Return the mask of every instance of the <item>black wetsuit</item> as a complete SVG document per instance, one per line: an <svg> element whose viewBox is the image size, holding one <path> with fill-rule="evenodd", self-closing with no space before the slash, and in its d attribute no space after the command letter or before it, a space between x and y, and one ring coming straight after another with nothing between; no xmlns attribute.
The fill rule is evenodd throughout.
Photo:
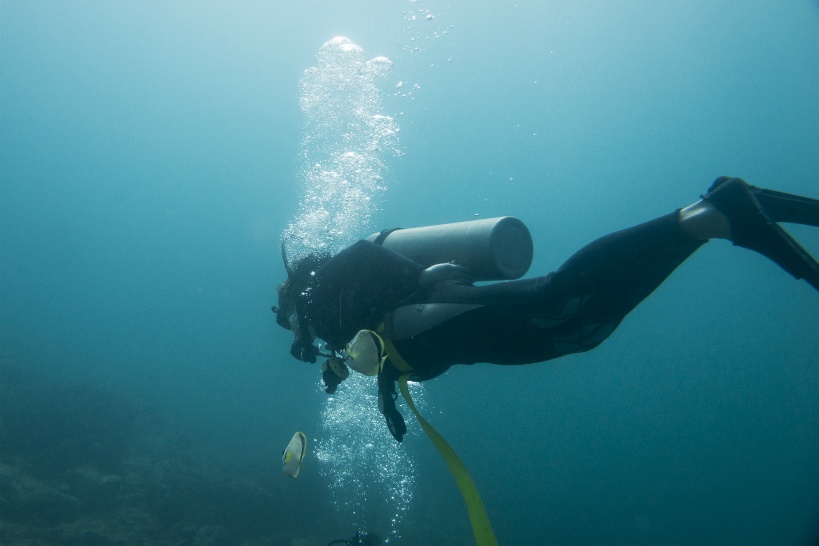
<svg viewBox="0 0 819 546"><path fill-rule="evenodd" d="M670 273L705 242L692 238L679 229L676 212L600 238L578 251L559 270L543 277L475 286L452 279L421 287L417 278L425 267L374 244L362 240L332 258L315 273L302 302L307 319L317 336L338 351L361 329L374 330L387 323L386 333L403 359L413 367L413 379L423 380L438 376L454 364L492 363L501 364L531 364L590 349L602 342L638 303L658 287ZM396 379L400 372L388 362L383 373L386 379Z"/></svg>

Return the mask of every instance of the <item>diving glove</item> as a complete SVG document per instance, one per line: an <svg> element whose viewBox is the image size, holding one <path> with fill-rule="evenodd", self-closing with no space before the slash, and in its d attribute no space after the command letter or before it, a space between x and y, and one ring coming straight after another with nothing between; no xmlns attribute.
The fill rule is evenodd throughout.
<svg viewBox="0 0 819 546"><path fill-rule="evenodd" d="M310 339L304 339L299 337L294 340L291 346L290 353L295 358L304 362L315 363L318 350L312 343Z"/></svg>
<svg viewBox="0 0 819 546"><path fill-rule="evenodd" d="M325 392L328 394L334 394L339 384L349 376L349 371L347 367L341 359L337 357L330 357L322 364L322 378L326 387Z"/></svg>
<svg viewBox="0 0 819 546"><path fill-rule="evenodd" d="M378 375L378 407L380 412L384 415L388 429L397 442L401 442L407 430L405 422L402 416L396 408L395 403L397 396L395 389L394 381L385 377L382 373Z"/></svg>
<svg viewBox="0 0 819 546"><path fill-rule="evenodd" d="M404 420L401 414L393 407L393 411L390 413L385 413L385 417L388 428L393 437L399 442L401 442L407 430Z"/></svg>
<svg viewBox="0 0 819 546"><path fill-rule="evenodd" d="M433 265L421 271L418 276L418 283L422 286L431 286L439 282L451 280L462 282L467 284L471 284L471 278L469 270L463 266L451 263L442 263Z"/></svg>

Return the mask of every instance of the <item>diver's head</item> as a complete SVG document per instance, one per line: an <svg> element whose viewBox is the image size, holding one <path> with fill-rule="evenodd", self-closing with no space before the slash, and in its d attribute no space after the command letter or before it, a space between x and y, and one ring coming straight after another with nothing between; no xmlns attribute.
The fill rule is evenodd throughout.
<svg viewBox="0 0 819 546"><path fill-rule="evenodd" d="M307 362L314 363L319 351L313 344L314 335L311 330L304 308L304 300L300 297L309 291L309 282L319 268L331 258L327 253L313 254L308 254L295 260L293 264L289 263L283 249L284 263L288 273L288 278L278 286L278 305L271 308L276 314L277 324L286 329L293 331L294 339L290 352L295 358Z"/></svg>
<svg viewBox="0 0 819 546"><path fill-rule="evenodd" d="M283 281L277 288L278 296L278 305L273 307L273 310L276 314L276 321L278 325L285 329L291 330L290 318L295 312L295 306L289 289L290 285L289 278Z"/></svg>
<svg viewBox="0 0 819 546"><path fill-rule="evenodd" d="M294 325L297 321L296 310L296 299L307 290L309 281L319 267L331 259L328 253L312 253L295 258L291 263L284 251L284 245L282 245L282 253L284 264L289 276L277 287L278 297L278 305L272 308L276 315L276 320L278 325L285 329L294 330Z"/></svg>

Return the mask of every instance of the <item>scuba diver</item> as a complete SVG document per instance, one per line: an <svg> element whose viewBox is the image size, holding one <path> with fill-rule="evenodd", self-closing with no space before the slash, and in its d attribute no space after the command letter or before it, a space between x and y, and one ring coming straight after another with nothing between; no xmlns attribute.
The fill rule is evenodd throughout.
<svg viewBox="0 0 819 546"><path fill-rule="evenodd" d="M323 378L329 394L348 374L348 366L367 375L378 375L378 406L393 437L400 442L407 430L403 418L395 406L395 382L402 377L421 382L438 376L455 364L491 363L505 365L531 364L593 349L606 339L627 315L697 249L712 238L721 238L766 256L797 279L803 279L819 291L819 265L777 222L819 226L819 200L758 188L738 178L719 177L696 203L645 223L606 235L576 252L556 271L541 277L479 285L474 281L515 279L523 275L531 262L531 237L521 222L509 216L481 231L470 233L472 222L439 226L438 235L429 235L429 228L385 231L358 242L335 255L309 254L290 263L281 247L289 277L278 288L277 323L295 334L290 353L299 360L315 363L317 356L324 356ZM436 255L437 249L449 235L449 246ZM325 341L322 349L314 345L315 338Z"/></svg>

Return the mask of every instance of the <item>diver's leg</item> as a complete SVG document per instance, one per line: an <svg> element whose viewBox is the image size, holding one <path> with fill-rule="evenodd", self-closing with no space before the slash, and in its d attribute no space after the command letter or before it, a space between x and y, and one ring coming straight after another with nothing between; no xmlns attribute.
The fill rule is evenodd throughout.
<svg viewBox="0 0 819 546"><path fill-rule="evenodd" d="M799 280L803 278L819 291L819 263L775 222L788 222L819 226L819 201L799 196L757 188L737 178L720 177L716 180L702 200L680 211L680 227L693 237L701 239L720 238L730 239L735 245L753 250L769 258Z"/></svg>
<svg viewBox="0 0 819 546"><path fill-rule="evenodd" d="M602 237L588 244L567 260L554 275L549 288L580 299L582 303L576 314L577 320L583 324L601 321L608 321L617 324L638 304L650 294L684 261L703 244L707 242L707 238L695 237L681 227L679 210L658 218Z"/></svg>
<svg viewBox="0 0 819 546"><path fill-rule="evenodd" d="M471 286L454 283L440 283L423 303L474 304L475 308L455 315L431 328L394 341L399 352L415 367L421 362L430 377L440 373L453 363L473 363L522 364L545 361L568 354L590 350L606 339L630 311L661 284L679 265L706 241L691 237L679 227L678 216L675 212L654 220L607 235L583 247L555 272L543 277L479 286Z"/></svg>
<svg viewBox="0 0 819 546"><path fill-rule="evenodd" d="M441 373L453 363L491 362L501 364L522 364L542 361L594 348L607 338L630 311L662 284L669 275L706 241L712 238L725 238L769 256L766 248L759 248L743 220L745 214L736 214L729 205L737 198L724 189L719 194L714 190L723 184L715 184L703 201L648 222L604 236L583 247L555 272L544 277L473 287L445 282L425 303L436 302L476 304L476 308L453 317L408 339L397 340L398 351L410 362L434 363L432 376ZM793 221L813 225L819 213L819 202L764 190L752 190L752 195L758 202L773 203L766 221ZM789 257L804 258L793 249ZM743 183L733 182L728 188L740 187ZM758 216L760 207L750 207ZM793 208L787 201L799 201Z"/></svg>
<svg viewBox="0 0 819 546"><path fill-rule="evenodd" d="M697 239L704 240L715 238L730 239L731 233L730 224L727 217L709 202L704 200L701 200L693 204L680 210L679 213L679 224L680 228L691 236Z"/></svg>

